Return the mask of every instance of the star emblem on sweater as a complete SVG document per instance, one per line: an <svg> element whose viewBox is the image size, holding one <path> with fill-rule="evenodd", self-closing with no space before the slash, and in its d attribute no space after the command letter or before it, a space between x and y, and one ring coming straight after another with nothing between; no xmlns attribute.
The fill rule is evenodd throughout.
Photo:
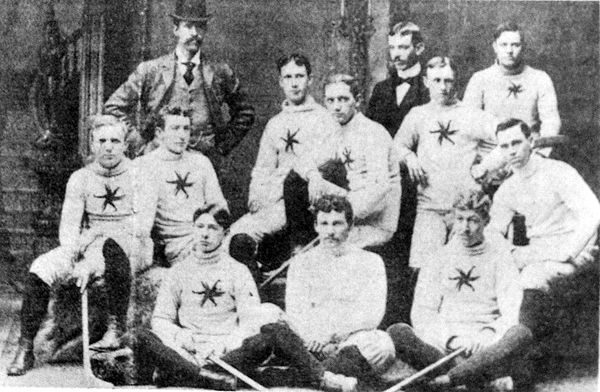
<svg viewBox="0 0 600 392"><path fill-rule="evenodd" d="M178 172L175 172L177 178L175 180L167 181L167 183L176 185L175 186L175 195L176 197L181 190L185 195L187 199L189 196L186 190L187 187L190 187L195 184L191 182L188 182L188 179L190 172L187 172L185 176L182 177Z"/></svg>
<svg viewBox="0 0 600 392"><path fill-rule="evenodd" d="M220 281L221 280L217 280L212 286L212 287L207 283L203 281L201 283L203 287L204 291L192 291L194 294L203 295L203 298L201 304L202 308L207 301L211 301L216 308L217 304L214 299L222 296L225 293L217 287Z"/></svg>
<svg viewBox="0 0 600 392"><path fill-rule="evenodd" d="M345 147L342 153L343 157L343 162L349 169L351 165L353 162L354 164L354 159L352 159L351 154L351 150L346 147Z"/></svg>
<svg viewBox="0 0 600 392"><path fill-rule="evenodd" d="M95 198L100 198L104 199L103 206L103 212L110 205L116 211L118 210L114 202L118 201L124 198L124 195L117 195L117 192L121 189L118 187L113 191L108 184L104 184L106 194L102 195L94 195Z"/></svg>
<svg viewBox="0 0 600 392"><path fill-rule="evenodd" d="M281 137L281 138L285 143L285 152L287 152L290 150L295 154L294 148L294 144L300 144L300 143L295 137L301 129L297 129L293 134L290 129L287 129L287 135L285 138Z"/></svg>
<svg viewBox="0 0 600 392"><path fill-rule="evenodd" d="M479 279L479 276L472 276L473 271L476 266L472 266L470 270L466 273L461 269L456 268L458 275L448 279L457 281L456 286L457 290L460 291L463 285L467 286L474 291L475 290L471 283Z"/></svg>
<svg viewBox="0 0 600 392"><path fill-rule="evenodd" d="M442 143L444 139L450 141L454 146L455 142L449 137L451 136L458 132L458 130L451 130L451 121L449 121L447 125L445 125L441 122L438 121L438 125L439 127L438 129L434 131L430 131L431 134L439 134L438 139L439 144L442 145Z"/></svg>
<svg viewBox="0 0 600 392"><path fill-rule="evenodd" d="M522 85L511 82L511 86L508 87L508 96L506 97L510 97L512 94L516 100L517 99L519 93L523 92L523 90Z"/></svg>

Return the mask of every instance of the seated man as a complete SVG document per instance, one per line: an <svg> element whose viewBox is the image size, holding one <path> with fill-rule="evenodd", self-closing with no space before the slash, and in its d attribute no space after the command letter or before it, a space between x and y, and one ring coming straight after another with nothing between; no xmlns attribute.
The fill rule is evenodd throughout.
<svg viewBox="0 0 600 392"><path fill-rule="evenodd" d="M197 206L212 205L216 208L227 208L227 203L223 195L215 172L209 159L200 153L186 150L190 139L190 112L184 111L177 107L168 107L160 112L156 129L159 148L137 159L136 163L143 169L145 181L151 184L153 191L151 197L156 198L156 214L154 228L159 245L164 246L164 252L168 263L172 264L186 257L194 238L191 217Z"/></svg>
<svg viewBox="0 0 600 392"><path fill-rule="evenodd" d="M455 386L492 380L507 375L507 366L520 357L520 350L532 339L531 331L518 322L522 293L518 279L518 272L511 259L508 245L502 240L495 242L484 237L483 230L489 219L490 199L481 191L472 191L459 195L454 204L453 238L426 263L419 274L411 315L414 329L406 324L395 324L387 330L395 344L397 356L412 366L419 369L439 360L449 352L463 348L466 360L451 364L448 373L433 380L435 385L442 386Z"/></svg>
<svg viewBox="0 0 600 392"><path fill-rule="evenodd" d="M32 263L26 285L21 313L21 333L18 350L8 370L8 376L24 375L34 365L33 341L47 312L51 287L55 282L73 280L84 291L90 279L104 275L107 287L109 323L108 328L101 341L91 347L99 349L119 348L119 338L123 331L127 312L130 286L130 268L138 272L152 263L152 243L150 236L155 207L146 196L148 190L131 163L124 155L127 146L125 142L126 125L110 116L96 116L91 118L91 148L95 161L73 173L68 182L61 217L59 232L60 247L40 256Z"/></svg>
<svg viewBox="0 0 600 392"><path fill-rule="evenodd" d="M281 312L278 308L269 316L269 306L261 305L255 284L247 267L237 262L222 249L222 242L230 221L229 214L224 210L205 208L194 213L194 223L198 240L192 252L187 259L174 266L161 286L152 319L152 331L142 330L137 335L135 351L139 367L148 371L158 367L160 385L171 385L235 389L235 379L215 372L215 365L210 364L209 356L215 355L245 373L250 374L273 353L286 359L298 368L302 380L315 387L324 387L330 390L353 390L357 380L331 373L307 351L302 340L283 322L265 323L279 319Z"/></svg>
<svg viewBox="0 0 600 392"><path fill-rule="evenodd" d="M354 212L354 224L349 235L348 242L359 247L382 245L391 239L397 227L400 204L400 188L397 159L395 156L391 137L383 126L365 117L358 109L361 97L357 80L349 75L336 74L328 78L325 87L325 106L341 126L334 140L337 154L346 167L349 190L347 197L351 204Z"/></svg>
<svg viewBox="0 0 600 392"><path fill-rule="evenodd" d="M235 258L243 262L248 262L259 244L266 235L278 233L286 227L286 215L286 206L284 202L284 182L292 173L300 178L303 184L308 183L308 189L313 199L324 193L335 193L344 194L345 190L323 179L317 167L332 157L331 144L330 139L336 130L337 125L325 109L316 102L309 94L309 88L312 81L311 74L311 64L305 56L300 54L293 54L280 58L277 62L280 86L285 96L281 112L269 120L263 133L249 188L249 212L232 225L230 236L230 245L225 244Z"/></svg>
<svg viewBox="0 0 600 392"><path fill-rule="evenodd" d="M429 91L431 101L425 105L414 107L405 118L394 140L400 159L407 167L411 180L418 183L417 212L410 252L409 265L414 268L423 268L426 261L433 260L431 256L447 242L450 231L450 221L448 216L452 209L452 202L457 195L466 190L481 188L474 180L483 176L487 170L501 166L501 160L490 154L485 155L480 164L474 165L480 153L488 152L495 142L494 131L495 121L492 116L478 109L466 107L456 97L455 82L456 72L450 59L446 57L434 57L427 64L424 82Z"/></svg>
<svg viewBox="0 0 600 392"><path fill-rule="evenodd" d="M529 245L513 247L511 256L521 272L520 281L525 290L522 311L523 322L535 323L536 315L532 318L526 315L535 313L535 309L543 305L544 292L550 279L573 273L577 265L584 261L595 244L600 223L600 204L596 196L574 168L563 162L545 158L531 152L533 140L529 126L523 121L516 119L510 119L498 125L496 133L499 147L512 167L513 175L502 184L496 193L491 211L490 234L498 234L506 235L513 216L517 213L524 216ZM536 327L531 325L532 330L536 333Z"/></svg>

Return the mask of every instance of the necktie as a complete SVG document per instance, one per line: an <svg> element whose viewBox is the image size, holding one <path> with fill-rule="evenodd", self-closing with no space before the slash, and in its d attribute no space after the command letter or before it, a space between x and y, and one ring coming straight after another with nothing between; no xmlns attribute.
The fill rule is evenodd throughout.
<svg viewBox="0 0 600 392"><path fill-rule="evenodd" d="M183 77L188 86L191 85L191 84L194 79L193 70L195 66L196 65L192 62L185 62L187 63L182 63L188 68L183 76Z"/></svg>

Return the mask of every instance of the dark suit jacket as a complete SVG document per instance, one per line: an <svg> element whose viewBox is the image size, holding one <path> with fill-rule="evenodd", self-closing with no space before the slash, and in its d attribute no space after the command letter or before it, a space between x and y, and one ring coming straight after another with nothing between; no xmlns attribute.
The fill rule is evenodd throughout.
<svg viewBox="0 0 600 392"><path fill-rule="evenodd" d="M424 104L429 101L429 96L426 88L423 83L422 74L405 80L400 79L396 72L392 72L390 77L376 84L372 93L366 112L366 116L375 121L383 125L388 131L392 137L394 137L406 115L413 107ZM396 87L406 80L411 86L399 107L396 102Z"/></svg>
<svg viewBox="0 0 600 392"><path fill-rule="evenodd" d="M129 126L128 140L133 151L133 155L139 154L146 143L150 142L153 135L153 118L168 101L173 88L176 69L176 57L173 52L167 55L148 61L142 62L123 84L114 92L104 105L104 113L113 115L126 121ZM247 94L241 87L238 79L228 64L209 62L203 56L201 60L204 83L204 90L210 115L210 124L213 128L216 142L215 148L222 154L226 154L234 148L251 128L255 119L254 107L248 102ZM140 108L143 121L140 126L133 126L138 104ZM222 111L222 103L228 104L230 120L226 122L225 115Z"/></svg>

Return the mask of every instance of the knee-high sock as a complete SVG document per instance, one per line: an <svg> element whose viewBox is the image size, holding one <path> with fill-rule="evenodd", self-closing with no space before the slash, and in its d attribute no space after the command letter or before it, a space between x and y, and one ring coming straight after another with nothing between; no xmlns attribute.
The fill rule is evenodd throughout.
<svg viewBox="0 0 600 392"><path fill-rule="evenodd" d="M28 342L33 341L47 312L50 294L50 287L35 274L29 273L26 283L25 291L21 311L21 339Z"/></svg>
<svg viewBox="0 0 600 392"><path fill-rule="evenodd" d="M345 376L355 377L359 379L364 379L373 374L372 369L370 365L360 352L357 346L352 346L344 347L332 358L325 359L322 364L325 369L333 373L347 375Z"/></svg>
<svg viewBox="0 0 600 392"><path fill-rule="evenodd" d="M136 360L141 368L146 369L156 367L172 378L174 385L189 381L192 385L196 383L200 384L204 381L200 376L200 368L187 360L180 355L174 350L165 345L155 334L148 330L138 330L136 336L134 350Z"/></svg>
<svg viewBox="0 0 600 392"><path fill-rule="evenodd" d="M413 328L406 324L394 324L386 330L394 343L396 351L397 357L417 369L421 369L431 364L444 357L444 353L433 346L428 344L415 335Z"/></svg>
<svg viewBox="0 0 600 392"><path fill-rule="evenodd" d="M290 240L293 246L306 244L317 235L314 230L312 213L309 210L310 204L309 200L308 183L292 170L285 179L284 184L284 192L283 194L287 224L290 235Z"/></svg>
<svg viewBox="0 0 600 392"><path fill-rule="evenodd" d="M523 293L523 300L521 306L519 317L519 322L530 329L535 339L538 339L549 333L550 316L548 313L551 308L549 295L540 290L534 289L525 289Z"/></svg>
<svg viewBox="0 0 600 392"><path fill-rule="evenodd" d="M131 272L129 259L121 247L112 239L108 237L103 246L103 254L105 261L105 279L108 292L108 311L110 315L117 316L120 322L124 322L127 312L131 287Z"/></svg>
<svg viewBox="0 0 600 392"><path fill-rule="evenodd" d="M505 362L523 353L529 346L532 340L532 332L525 326L519 324L509 329L499 341L477 353L474 354L465 361L452 368L448 373L453 385L462 385L470 382L482 380L491 380L495 378L508 375L509 374L498 374L497 369L506 369Z"/></svg>

